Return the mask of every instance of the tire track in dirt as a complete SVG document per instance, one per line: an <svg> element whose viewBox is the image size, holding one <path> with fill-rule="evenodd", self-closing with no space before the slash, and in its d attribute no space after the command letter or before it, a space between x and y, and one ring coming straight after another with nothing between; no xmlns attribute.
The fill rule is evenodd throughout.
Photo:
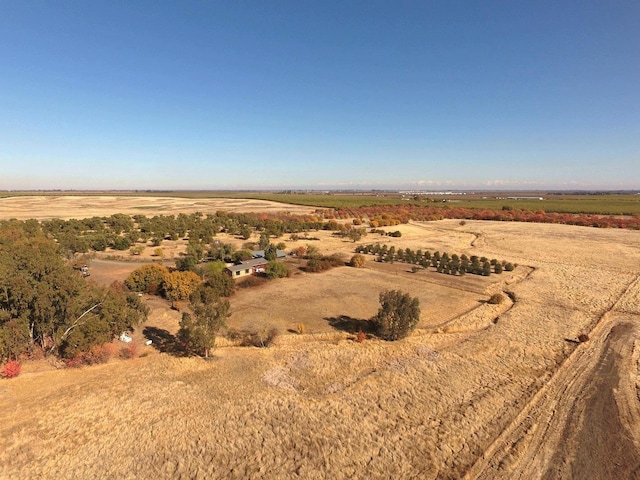
<svg viewBox="0 0 640 480"><path fill-rule="evenodd" d="M615 394L620 381L621 359L629 344L625 341L633 332L634 326L628 322L614 325L607 335L599 361L593 373L594 381L584 398L576 398L566 419L562 434L564 441L559 444L543 477L546 480L564 478L640 478L640 454L634 445L633 436L621 420L621 413L616 402Z"/></svg>
<svg viewBox="0 0 640 480"><path fill-rule="evenodd" d="M464 479L529 478L640 478L640 455L636 445L640 440L633 437L639 412L629 412L620 408L617 399L619 389L627 392L627 397L635 395L635 386L630 378L622 379L619 372L629 371L629 366L622 363L633 362L631 352L640 334L640 328L627 320L620 321L615 312L616 307L640 282L638 275L609 310L602 314L590 333L591 340L576 347L551 378L531 399L509 425L465 474ZM637 402L627 402L637 408Z"/></svg>

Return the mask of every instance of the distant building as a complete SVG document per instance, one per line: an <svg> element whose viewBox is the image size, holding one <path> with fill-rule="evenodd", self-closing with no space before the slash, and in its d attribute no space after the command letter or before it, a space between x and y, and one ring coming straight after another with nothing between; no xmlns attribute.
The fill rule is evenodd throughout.
<svg viewBox="0 0 640 480"><path fill-rule="evenodd" d="M264 250L257 250L252 252L253 258L249 260L243 261L237 264L226 267L225 272L233 278L240 278L258 273L264 273L268 262L264 257L265 253ZM286 258L286 253L281 250L277 250L277 259Z"/></svg>
<svg viewBox="0 0 640 480"><path fill-rule="evenodd" d="M239 264L226 267L225 271L233 278L239 278L257 273L261 273L264 272L268 262L266 259L261 257L262 258L256 258L239 263Z"/></svg>

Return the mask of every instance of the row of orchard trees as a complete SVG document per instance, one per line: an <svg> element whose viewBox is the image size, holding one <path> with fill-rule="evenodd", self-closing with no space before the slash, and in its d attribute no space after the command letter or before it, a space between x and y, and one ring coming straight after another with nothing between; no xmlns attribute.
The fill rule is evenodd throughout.
<svg viewBox="0 0 640 480"><path fill-rule="evenodd" d="M318 211L318 214L328 219L342 219L355 218L362 222L368 221L372 228L405 224L411 220L416 221L430 221L446 219L456 219L506 221L563 224L604 228L615 228L640 229L640 215L611 215L560 213L514 209L507 207L500 209L480 209L457 206L430 206L410 204L401 205L384 205L329 209Z"/></svg>
<svg viewBox="0 0 640 480"><path fill-rule="evenodd" d="M501 274L503 270L512 271L516 266L509 262L483 257L452 254L445 252L441 254L438 250L433 253L419 249L415 251L409 248L404 249L384 244L369 244L356 247L355 253L375 255L378 262L401 262L425 268L433 267L437 272L455 275L463 275L467 273L488 276L492 273Z"/></svg>
<svg viewBox="0 0 640 480"><path fill-rule="evenodd" d="M41 354L54 354L69 358L98 344L109 342L114 336L146 320L147 310L138 297L120 283L116 283L109 288L101 287L85 281L80 273L69 266L61 254L60 246L33 224L14 221L0 222L0 361L20 359L25 356Z"/></svg>
<svg viewBox="0 0 640 480"><path fill-rule="evenodd" d="M78 253L86 253L90 251L103 251L110 247L117 250L129 250L137 245L143 245L150 241L153 246L160 246L164 240L176 240L188 236L191 244L203 246L212 244L215 236L221 232L249 239L254 232L265 233L271 237L279 237L286 233L296 233L324 229L330 229L335 225L311 215L261 214L218 212L206 215L197 212L192 214L164 215L152 216L116 214L108 217L95 217L69 220L55 219L40 222L33 220L24 221L24 228L32 233L40 233L47 237L55 240L60 246L62 252L69 256Z"/></svg>

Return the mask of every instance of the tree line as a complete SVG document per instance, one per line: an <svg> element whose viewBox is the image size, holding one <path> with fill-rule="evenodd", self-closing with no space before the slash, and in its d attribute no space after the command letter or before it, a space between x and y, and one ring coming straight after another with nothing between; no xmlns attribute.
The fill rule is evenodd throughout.
<svg viewBox="0 0 640 480"><path fill-rule="evenodd" d="M535 211L511 208L507 205L501 209L478 209L462 207L442 206L427 206L411 204L395 205L364 206L356 208L319 209L315 213L325 219L347 219L354 218L363 223L368 222L371 228L404 224L410 221L433 221L445 219L476 220L505 221L563 224L601 228L615 228L640 229L640 215L609 215L574 213L564 213L546 212L541 209Z"/></svg>
<svg viewBox="0 0 640 480"><path fill-rule="evenodd" d="M436 251L432 253L427 250L418 249L416 252L409 248L404 249L377 243L379 244L360 245L354 250L358 254L368 254L375 255L377 261L390 263L399 262L410 264L414 266L414 272L420 267L425 269L432 268L438 272L453 275L464 275L468 273L479 275L488 276L493 273L500 274L504 271L512 271L517 265L504 260L500 261L482 256L480 257L475 255L469 256Z"/></svg>

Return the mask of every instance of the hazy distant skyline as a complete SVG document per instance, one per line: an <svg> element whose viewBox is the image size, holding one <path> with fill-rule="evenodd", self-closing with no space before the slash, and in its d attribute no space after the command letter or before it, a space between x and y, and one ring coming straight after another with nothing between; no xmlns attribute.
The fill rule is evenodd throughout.
<svg viewBox="0 0 640 480"><path fill-rule="evenodd" d="M502 1L330 2L167 2L29 1L3 2L0 21L0 189L275 189L279 188L520 189L639 189L640 183L640 2L543 1L526 4Z"/></svg>

